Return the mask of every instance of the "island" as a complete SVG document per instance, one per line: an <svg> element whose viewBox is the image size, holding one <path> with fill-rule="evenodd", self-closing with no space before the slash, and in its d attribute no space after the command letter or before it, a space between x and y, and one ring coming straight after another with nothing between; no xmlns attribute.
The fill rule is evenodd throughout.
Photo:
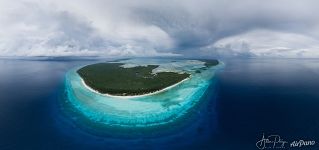
<svg viewBox="0 0 319 150"><path fill-rule="evenodd" d="M106 94L118 96L126 96L141 95L151 93L162 90L166 88L176 84L188 78L191 74L186 73L166 72L152 73L152 70L158 67L159 65L138 66L130 68L121 67L125 64L121 63L99 63L97 64L89 65L82 68L77 71L84 81L86 85L102 94Z"/></svg>
<svg viewBox="0 0 319 150"><path fill-rule="evenodd" d="M131 59L125 59L101 62L76 67L69 70L65 76L65 88L61 102L62 109L68 117L82 128L99 134L120 134L129 135L150 132L150 135L157 131L171 129L190 121L196 117L194 112L200 111L201 106L215 97L216 89L216 80L215 76L216 72L222 68L224 64L216 60L203 59L161 58L133 58Z"/></svg>
<svg viewBox="0 0 319 150"><path fill-rule="evenodd" d="M206 63L204 64L206 67L210 67L215 66L219 64L219 61L214 59L199 59L199 61L202 61Z"/></svg>

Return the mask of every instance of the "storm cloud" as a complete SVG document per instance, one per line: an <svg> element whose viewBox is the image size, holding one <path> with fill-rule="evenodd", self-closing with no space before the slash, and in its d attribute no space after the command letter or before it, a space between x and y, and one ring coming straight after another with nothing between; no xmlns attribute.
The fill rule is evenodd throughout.
<svg viewBox="0 0 319 150"><path fill-rule="evenodd" d="M119 0L115 1L107 0L70 0L66 1L58 0L18 0L14 1L6 0L0 0L0 56L169 56L174 55L216 57L312 57L319 58L319 17L316 13L319 8L319 2L315 0L292 1L288 0L269 0L265 1L257 0L168 0L151 1L147 0L135 0L129 1Z"/></svg>

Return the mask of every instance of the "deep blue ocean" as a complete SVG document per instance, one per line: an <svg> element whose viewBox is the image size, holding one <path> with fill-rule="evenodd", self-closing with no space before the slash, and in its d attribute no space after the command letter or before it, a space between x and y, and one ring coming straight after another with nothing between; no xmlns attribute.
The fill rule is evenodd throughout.
<svg viewBox="0 0 319 150"><path fill-rule="evenodd" d="M0 59L0 150L85 150L132 149L181 150L193 149L198 150L204 149L225 150L252 150L257 149L256 144L264 135L279 135L281 139L288 142L285 149L300 149L288 146L291 141L310 140L318 142L315 146L300 147L304 149L319 149L319 59L224 59L225 67L217 73L214 81L213 92L207 91L207 100L196 113L196 118L182 127L162 135L151 137L133 137L129 138L97 135L87 132L79 127L64 115L59 106L59 101L63 87L64 75L70 68L95 62L97 60L42 60Z"/></svg>

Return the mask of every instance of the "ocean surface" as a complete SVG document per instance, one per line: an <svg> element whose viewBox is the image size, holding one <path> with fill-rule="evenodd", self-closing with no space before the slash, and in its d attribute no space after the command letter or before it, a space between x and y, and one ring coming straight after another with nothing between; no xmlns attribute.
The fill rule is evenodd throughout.
<svg viewBox="0 0 319 150"><path fill-rule="evenodd" d="M67 71L74 67L101 61L93 60L24 60L0 59L0 150L68 150L125 149L188 150L186 149L244 150L257 149L256 144L263 136L276 135L280 136L281 140L286 141L285 149L298 149L289 146L292 141L307 140L319 142L319 59L236 59L222 60L226 66L217 73L214 85L211 90L206 92L205 101L194 115L196 117L179 128L169 129L167 133L146 137L123 137L92 134L83 129L69 119L60 108L60 101L64 86L64 78ZM306 149L319 149L319 143L312 146L300 147Z"/></svg>

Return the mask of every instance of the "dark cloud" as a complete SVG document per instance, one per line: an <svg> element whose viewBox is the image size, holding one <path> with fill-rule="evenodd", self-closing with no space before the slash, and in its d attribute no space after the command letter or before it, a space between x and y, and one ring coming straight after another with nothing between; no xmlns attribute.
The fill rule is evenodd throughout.
<svg viewBox="0 0 319 150"><path fill-rule="evenodd" d="M0 21L0 27L6 30L0 33L0 55L26 55L26 50L35 55L52 55L56 52L60 55L101 55L105 56L130 55L138 56L143 55L149 56L158 55L172 55L176 54L205 56L254 57L319 57L318 49L319 31L319 17L315 14L319 8L319 2L312 0L295 1L285 0L269 0L265 1L253 0L187 0L183 1L175 0L166 0L154 1L144 0L124 1L94 0L90 1L80 0L63 1L59 0L43 2L39 0L31 0L27 2L23 0L12 2L4 0L0 3L2 7ZM16 6L11 9L6 9L12 5ZM22 38L19 32L25 33ZM258 38L265 35L265 38Z"/></svg>

